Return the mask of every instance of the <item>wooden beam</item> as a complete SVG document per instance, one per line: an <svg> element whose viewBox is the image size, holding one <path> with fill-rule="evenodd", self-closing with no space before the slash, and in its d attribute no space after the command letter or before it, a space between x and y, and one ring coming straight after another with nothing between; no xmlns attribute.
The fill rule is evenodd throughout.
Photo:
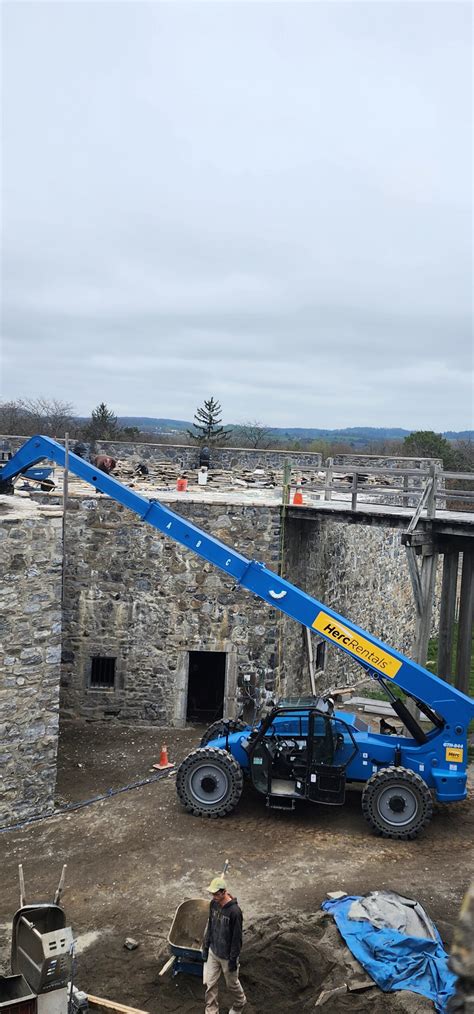
<svg viewBox="0 0 474 1014"><path fill-rule="evenodd" d="M117 1014L149 1014L149 1012L143 1011L120 1003L96 996L86 993L89 1004L93 1007L98 1007L110 1011L117 1012Z"/></svg>
<svg viewBox="0 0 474 1014"><path fill-rule="evenodd" d="M418 505L407 529L407 534L409 534L415 529L421 514L421 513L428 501L433 488L433 477L428 479L428 480L424 490L420 498Z"/></svg>
<svg viewBox="0 0 474 1014"><path fill-rule="evenodd" d="M474 613L474 552L463 553L463 560L460 599L456 667L456 688L469 695L469 686L472 637Z"/></svg>
<svg viewBox="0 0 474 1014"><path fill-rule="evenodd" d="M430 531L419 531L411 533L405 532L401 534L401 544L413 547L428 545L432 547L433 545L433 533Z"/></svg>
<svg viewBox="0 0 474 1014"><path fill-rule="evenodd" d="M416 626L416 636L414 658L423 667L426 663L431 628L437 561L437 553L430 556L423 556L422 558L420 582L421 586L422 608L421 614L418 615Z"/></svg>
<svg viewBox="0 0 474 1014"><path fill-rule="evenodd" d="M415 602L416 610L419 618L423 612L423 599L420 576L415 553L411 546L405 545L406 554Z"/></svg>
<svg viewBox="0 0 474 1014"><path fill-rule="evenodd" d="M459 556L458 552L454 551L444 555L439 628L438 659L437 674L448 681L453 675L452 653L453 645L456 599Z"/></svg>

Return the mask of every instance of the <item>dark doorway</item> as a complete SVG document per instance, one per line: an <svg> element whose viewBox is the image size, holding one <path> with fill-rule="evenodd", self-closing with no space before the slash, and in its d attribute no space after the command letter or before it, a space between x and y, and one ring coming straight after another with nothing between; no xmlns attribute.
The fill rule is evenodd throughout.
<svg viewBox="0 0 474 1014"><path fill-rule="evenodd" d="M207 722L212 722L222 717L224 700L226 652L199 651L189 652L189 667L186 721Z"/></svg>

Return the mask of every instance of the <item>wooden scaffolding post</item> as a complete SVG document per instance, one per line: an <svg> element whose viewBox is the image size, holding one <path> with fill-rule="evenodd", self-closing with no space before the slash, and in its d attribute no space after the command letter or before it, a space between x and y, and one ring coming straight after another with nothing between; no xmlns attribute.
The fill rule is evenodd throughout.
<svg viewBox="0 0 474 1014"><path fill-rule="evenodd" d="M457 551L444 553L439 629L438 658L438 664L437 669L438 675L444 679L449 680L453 675L453 648L456 601L459 555Z"/></svg>
<svg viewBox="0 0 474 1014"><path fill-rule="evenodd" d="M463 558L459 613L458 636L456 666L456 688L469 695L469 685L471 658L471 651L474 611L474 551L464 551Z"/></svg>
<svg viewBox="0 0 474 1014"><path fill-rule="evenodd" d="M421 557L421 571L420 578L422 611L417 615L414 658L420 665L425 666L427 658L431 627L438 554L432 553Z"/></svg>

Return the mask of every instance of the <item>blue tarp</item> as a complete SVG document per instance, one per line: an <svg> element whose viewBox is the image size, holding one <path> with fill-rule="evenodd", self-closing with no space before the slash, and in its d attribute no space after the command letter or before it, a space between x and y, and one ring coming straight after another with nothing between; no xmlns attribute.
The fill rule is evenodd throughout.
<svg viewBox="0 0 474 1014"><path fill-rule="evenodd" d="M432 1000L437 1014L445 1014L449 997L454 993L456 977L447 966L448 956L436 929L436 940L405 935L390 928L377 928L367 920L356 920L349 918L349 910L354 901L360 900L360 896L346 896L340 899L325 901L321 907L333 916L340 932L350 950L381 990L387 992L406 989L427 997Z"/></svg>

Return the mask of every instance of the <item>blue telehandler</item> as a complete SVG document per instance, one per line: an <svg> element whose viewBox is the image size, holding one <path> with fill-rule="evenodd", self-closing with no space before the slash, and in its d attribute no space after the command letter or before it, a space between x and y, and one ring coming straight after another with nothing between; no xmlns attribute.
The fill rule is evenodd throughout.
<svg viewBox="0 0 474 1014"><path fill-rule="evenodd" d="M256 726L222 720L182 762L177 773L177 793L184 807L195 816L223 817L237 806L246 778L271 808L293 809L298 799L328 805L342 805L348 784L362 789L362 811L375 833L401 840L414 838L431 821L434 799L444 804L465 799L467 794L467 735L469 723L474 717L474 700L257 562L251 561L158 502L133 491L72 452L67 455L67 466L73 473L137 514L140 518L228 574L241 586L347 653L384 692L401 722L403 731L375 732L356 715L336 710L331 696L280 700ZM45 458L66 465L66 448L48 437L36 436L27 441L3 467L0 473L0 493L14 493L13 479ZM411 699L417 707L410 709L405 698ZM396 687L404 691L405 701L396 692ZM417 716L421 712L425 718L423 725Z"/></svg>

